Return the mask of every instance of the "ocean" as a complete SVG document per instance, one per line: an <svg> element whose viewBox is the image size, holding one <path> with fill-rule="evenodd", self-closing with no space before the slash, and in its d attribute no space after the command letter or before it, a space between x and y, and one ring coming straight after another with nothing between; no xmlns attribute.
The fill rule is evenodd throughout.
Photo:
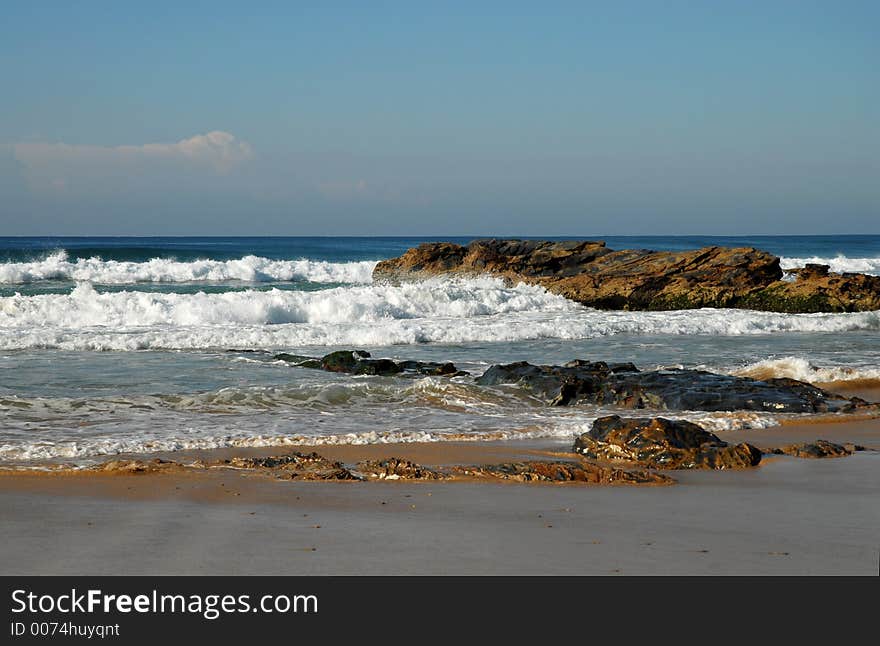
<svg viewBox="0 0 880 646"><path fill-rule="evenodd" d="M429 238L0 238L0 463L91 462L113 454L240 446L545 438L567 443L606 411L584 407L550 408L517 387L480 387L472 378L350 376L300 368L272 358L278 351L317 356L339 349L363 349L378 357L451 362L475 376L496 362L562 363L575 358L633 363L644 369L677 366L762 377L785 376L817 383L847 381L880 384L880 312L798 315L714 309L665 312L611 312L588 309L534 286L508 285L494 278L438 279L403 285L373 284L370 273L378 260L396 256ZM755 246L781 256L783 269L814 261L831 265L832 270L880 274L880 236L608 237L603 238L611 248L688 249L709 245ZM676 410L675 415L700 422L711 430L765 427L780 423L780 416L767 413L705 413Z"/></svg>

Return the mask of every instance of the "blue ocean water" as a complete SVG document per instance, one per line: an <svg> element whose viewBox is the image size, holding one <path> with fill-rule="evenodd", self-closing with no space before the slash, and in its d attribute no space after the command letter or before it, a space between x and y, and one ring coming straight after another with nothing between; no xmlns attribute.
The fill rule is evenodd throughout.
<svg viewBox="0 0 880 646"><path fill-rule="evenodd" d="M0 461L92 459L107 454L239 445L545 437L567 441L601 411L547 408L518 390L475 387L472 379L353 377L295 368L272 358L279 351L319 356L336 349L363 348L377 356L450 361L475 374L498 362L560 363L574 358L632 361L643 367L683 366L762 376L788 376L817 383L880 381L880 313L794 315L713 309L683 312L604 312L584 308L536 287L506 285L492 278L442 279L406 285L373 284L371 274L376 261L397 255L429 238L0 238ZM687 249L710 245L755 246L781 256L783 268L824 261L835 270L880 274L880 236L622 237L602 237L611 248ZM771 416L736 413L695 416L712 429L765 426L779 421Z"/></svg>
<svg viewBox="0 0 880 646"><path fill-rule="evenodd" d="M333 262L383 259L398 255L407 249L423 242L446 241L465 244L476 238L470 237L444 238L414 237L0 237L0 262L19 262L38 259L55 250L67 250L71 259L99 256L106 260L142 262L154 258L173 258L183 261L206 259L226 260L252 255L275 259L306 258ZM546 238L551 240L580 239L605 240L608 246L615 249L638 248L661 250L684 250L713 245L726 246L755 246L779 256L802 257L816 256L823 257L849 256L855 258L880 258L880 235L795 236L599 236Z"/></svg>

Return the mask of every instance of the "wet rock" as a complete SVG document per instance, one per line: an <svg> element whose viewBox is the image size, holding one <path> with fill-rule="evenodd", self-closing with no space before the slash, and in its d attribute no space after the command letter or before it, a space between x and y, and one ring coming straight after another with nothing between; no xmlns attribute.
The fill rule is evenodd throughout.
<svg viewBox="0 0 880 646"><path fill-rule="evenodd" d="M184 466L176 462L156 458L151 460L112 460L92 466L87 470L105 473L116 474L137 474L152 473L177 469Z"/></svg>
<svg viewBox="0 0 880 646"><path fill-rule="evenodd" d="M361 461L356 466L356 470L364 475L367 479L390 480L432 480L445 479L449 476L439 472L400 458L391 457L386 459L373 461Z"/></svg>
<svg viewBox="0 0 880 646"><path fill-rule="evenodd" d="M880 309L880 276L852 273L829 273L823 265L808 266L802 269L788 271L797 276L795 281L778 281L745 296L735 305L742 308L791 313L812 312L845 312L874 311Z"/></svg>
<svg viewBox="0 0 880 646"><path fill-rule="evenodd" d="M321 368L327 371L355 374L388 375L396 374L402 370L396 363L388 359L370 359L370 352L362 351L337 351L324 356L321 360Z"/></svg>
<svg viewBox="0 0 880 646"><path fill-rule="evenodd" d="M286 353L280 353L273 356L273 360L279 361L278 360L287 362L303 368L322 369L322 363L320 359L311 357Z"/></svg>
<svg viewBox="0 0 880 646"><path fill-rule="evenodd" d="M676 482L668 476L641 469L625 469L584 461L576 462L556 461L552 462L536 461L526 461L487 465L455 467L454 471L465 476L480 478L510 480L520 482L570 482L594 484L671 484Z"/></svg>
<svg viewBox="0 0 880 646"><path fill-rule="evenodd" d="M398 363L402 372L412 372L425 375L448 376L456 376L469 374L465 372L457 370L454 364L450 362L443 363L406 360Z"/></svg>
<svg viewBox="0 0 880 646"><path fill-rule="evenodd" d="M828 276L830 271L830 265L825 264L807 263L803 268L792 268L786 272L801 279L810 279L824 277Z"/></svg>
<svg viewBox="0 0 880 646"><path fill-rule="evenodd" d="M790 379L773 379L763 380L684 369L672 369L641 372L631 364L608 364L604 362L574 361L561 366L537 366L524 362L493 366L474 381L481 385L517 384L551 405L562 406L583 403L633 409L658 409L718 411L750 410L754 411L806 413L848 411L868 405L857 398L847 399L803 382Z"/></svg>
<svg viewBox="0 0 880 646"><path fill-rule="evenodd" d="M490 239L475 241L466 246L449 243L425 243L409 250L400 257L379 262L373 272L374 279L397 281L421 279L444 274L463 275L491 274L511 280L537 284L582 304L603 309L664 310L710 307L733 307L784 312L830 312L871 311L880 309L880 277L857 274L830 274L818 268L805 268L795 281L783 281L778 257L754 248L730 248L714 246L691 251L659 252L644 250L611 250L601 241L547 241Z"/></svg>
<svg viewBox="0 0 880 646"><path fill-rule="evenodd" d="M818 439L814 442L797 444L771 449L772 454L783 454L801 458L833 458L850 456L855 451L864 448L854 445L840 445L826 440Z"/></svg>
<svg viewBox="0 0 880 646"><path fill-rule="evenodd" d="M398 362L388 359L373 359L369 352L361 350L344 350L333 352L320 358L284 353L274 355L274 359L288 362L303 368L321 369L326 371L359 375L374 375L389 376L404 373L423 375L452 376L464 375L469 374L459 370L451 363L423 362L410 360Z"/></svg>
<svg viewBox="0 0 880 646"><path fill-rule="evenodd" d="M288 454L264 457L236 457L223 461L224 465L241 469L251 469L270 474L280 479L303 480L360 480L339 462L331 461L314 452L307 454L293 452Z"/></svg>
<svg viewBox="0 0 880 646"><path fill-rule="evenodd" d="M574 445L575 452L589 459L614 462L623 461L653 468L674 469L727 469L752 467L760 463L762 451L746 443L731 446L713 434L690 422L660 418L623 419L615 415L601 418L594 422L590 431L579 436Z"/></svg>

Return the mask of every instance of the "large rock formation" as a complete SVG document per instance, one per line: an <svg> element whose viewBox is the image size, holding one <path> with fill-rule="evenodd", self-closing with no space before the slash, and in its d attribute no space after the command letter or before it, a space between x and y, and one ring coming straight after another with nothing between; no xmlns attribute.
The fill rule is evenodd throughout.
<svg viewBox="0 0 880 646"><path fill-rule="evenodd" d="M615 462L621 461L649 468L682 469L736 469L756 466L761 460L762 452L754 446L744 443L732 446L695 424L685 421L660 418L642 419L623 419L615 415L601 418L594 422L590 431L579 436L575 441L574 451L589 459Z"/></svg>
<svg viewBox="0 0 880 646"><path fill-rule="evenodd" d="M688 369L672 369L641 372L631 363L615 364L575 360L562 366L534 365L524 362L492 366L475 381L481 385L516 384L529 390L537 397L553 405L569 405L583 403L633 409L660 409L714 411L750 410L783 413L847 412L857 408L874 406L857 398L847 399L803 382L785 378L760 380Z"/></svg>
<svg viewBox="0 0 880 646"><path fill-rule="evenodd" d="M449 243L427 243L411 249L399 257L379 262L374 271L374 279L396 281L420 279L441 275L474 275L487 274L538 285L585 305L602 309L651 310L687 309L704 307L739 308L784 312L837 312L870 311L880 309L880 277L861 274L830 274L826 266L813 265L799 272L791 272L794 280L784 280L778 257L754 248L707 247L698 250L675 252L658 252L646 250L611 250L601 241L550 241L489 239L475 241L466 246Z"/></svg>

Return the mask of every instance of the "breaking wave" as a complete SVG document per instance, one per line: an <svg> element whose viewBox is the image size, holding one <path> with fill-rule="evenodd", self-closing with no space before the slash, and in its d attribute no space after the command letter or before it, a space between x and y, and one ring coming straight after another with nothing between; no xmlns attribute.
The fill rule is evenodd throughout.
<svg viewBox="0 0 880 646"><path fill-rule="evenodd" d="M829 265L831 272L839 273L852 272L880 275L880 258L852 258L842 255L834 257L780 257L780 267L785 270L802 267L808 264L818 264Z"/></svg>
<svg viewBox="0 0 880 646"><path fill-rule="evenodd" d="M880 381L880 368L845 366L837 366L821 367L815 365L805 358L794 356L782 357L755 362L734 371L732 374L760 379L777 378L789 378L812 383L853 382L861 382Z"/></svg>
<svg viewBox="0 0 880 646"><path fill-rule="evenodd" d="M0 284L28 284L43 281L85 281L97 284L133 284L138 283L237 282L269 283L274 282L300 282L366 284L372 282L372 271L377 263L373 261L331 262L304 259L296 260L276 260L250 255L235 260L212 260L208 259L182 262L166 258L156 258L143 262L104 260L99 257L81 258L71 261L66 251L60 250L40 260L0 264Z"/></svg>
<svg viewBox="0 0 880 646"><path fill-rule="evenodd" d="M18 295L0 298L0 350L36 348L76 350L207 349L240 347L269 349L303 346L378 346L435 343L507 342L542 339L581 339L615 335L751 335L798 332L842 332L860 330L880 331L880 311L845 314L786 314L740 310L711 309L659 312L602 311L586 308L536 286L505 284L500 279L434 279L420 283L361 285L310 291L279 290L184 294L129 291L101 293L85 282L68 294Z"/></svg>

